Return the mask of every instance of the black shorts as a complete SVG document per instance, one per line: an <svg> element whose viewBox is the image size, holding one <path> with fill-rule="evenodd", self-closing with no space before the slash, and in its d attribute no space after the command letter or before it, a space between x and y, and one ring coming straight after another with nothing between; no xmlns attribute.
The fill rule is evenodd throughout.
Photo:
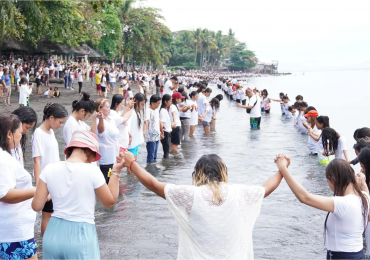
<svg viewBox="0 0 370 260"><path fill-rule="evenodd" d="M270 110L265 110L265 113L268 114L270 113Z"/></svg>
<svg viewBox="0 0 370 260"><path fill-rule="evenodd" d="M54 212L53 207L53 203L51 199L49 202L48 200L45 204L43 209L42 210L43 212L52 213Z"/></svg>
<svg viewBox="0 0 370 260"><path fill-rule="evenodd" d="M104 92L106 91L106 87L104 86L105 87L101 86L101 91Z"/></svg>
<svg viewBox="0 0 370 260"><path fill-rule="evenodd" d="M180 145L181 135L181 127L177 126L176 128L172 129L171 136L171 144L178 145Z"/></svg>
<svg viewBox="0 0 370 260"><path fill-rule="evenodd" d="M109 178L108 176L109 170L112 169L113 169L113 164L108 164L110 165L99 165L101 172L102 172L107 184L109 183L110 176Z"/></svg>

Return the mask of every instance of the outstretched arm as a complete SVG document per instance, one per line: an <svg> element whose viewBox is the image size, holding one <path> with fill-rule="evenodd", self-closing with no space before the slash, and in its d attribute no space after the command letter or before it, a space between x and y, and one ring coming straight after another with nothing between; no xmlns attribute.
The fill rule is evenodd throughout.
<svg viewBox="0 0 370 260"><path fill-rule="evenodd" d="M155 193L159 196L165 199L165 195L164 191L166 184L167 183L162 183L158 181L158 180L145 170L144 169L140 167L138 163L136 163L135 158L131 152L125 152L124 155L124 159L125 161L124 166L131 170L142 184L147 188Z"/></svg>
<svg viewBox="0 0 370 260"><path fill-rule="evenodd" d="M277 172L277 173L268 179L268 180L261 186L265 188L265 198L271 194L279 185L280 184L283 177L281 173L279 172Z"/></svg>
<svg viewBox="0 0 370 260"><path fill-rule="evenodd" d="M291 174L288 170L287 166L290 160L288 156L282 155L278 155L276 162L280 172L283 176L292 191L297 198L300 202L315 208L325 211L330 212L334 212L334 199L331 197L327 197L318 195L314 195L308 192Z"/></svg>

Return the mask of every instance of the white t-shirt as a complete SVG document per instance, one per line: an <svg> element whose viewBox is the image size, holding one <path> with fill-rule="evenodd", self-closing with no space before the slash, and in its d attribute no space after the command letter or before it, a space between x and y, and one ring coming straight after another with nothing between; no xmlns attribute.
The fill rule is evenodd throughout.
<svg viewBox="0 0 370 260"><path fill-rule="evenodd" d="M146 131L145 140L147 142L152 142L159 141L160 139L160 124L159 113L159 109L153 110L149 108L150 109L147 109L145 121L149 120L148 121L148 127Z"/></svg>
<svg viewBox="0 0 370 260"><path fill-rule="evenodd" d="M164 90L163 94L168 94L172 96L173 92L174 91L169 88L172 87L173 87L172 81L171 80L167 80L167 81L164 86Z"/></svg>
<svg viewBox="0 0 370 260"><path fill-rule="evenodd" d="M207 103L206 108L207 113L204 119L204 121L209 122L211 122L212 116L213 114L213 110L210 104L211 103Z"/></svg>
<svg viewBox="0 0 370 260"><path fill-rule="evenodd" d="M319 142L318 142L315 140L310 136L308 136L308 147L311 153L314 154L319 152L320 151L320 147ZM316 124L313 129L312 129L314 134L315 133L319 135L321 135L321 130L318 130L316 126Z"/></svg>
<svg viewBox="0 0 370 260"><path fill-rule="evenodd" d="M140 114L138 113L141 118L141 122L139 127L139 119L137 114L135 110L133 110L130 119L128 120L129 126L129 132L131 133L132 137L131 145L129 145L128 149L134 148L139 145L140 145L144 142L143 129L144 121L144 117L143 113Z"/></svg>
<svg viewBox="0 0 370 260"><path fill-rule="evenodd" d="M298 120L299 112L296 110L295 114L293 116L293 123L294 127L297 127L298 129Z"/></svg>
<svg viewBox="0 0 370 260"><path fill-rule="evenodd" d="M365 228L362 212L362 206L361 197L350 194L345 196L337 196L333 197L334 201L334 212L329 214L327 221L326 238L326 245L328 250L346 252L357 252L363 249L363 241L362 234ZM367 194L363 193L368 199L369 199Z"/></svg>
<svg viewBox="0 0 370 260"><path fill-rule="evenodd" d="M80 71L78 74L78 82L83 82L82 74Z"/></svg>
<svg viewBox="0 0 370 260"><path fill-rule="evenodd" d="M34 237L34 226L36 218L36 212L32 209L31 205L33 198L17 203L10 203L0 202L0 243L11 242L16 242L28 240ZM12 189L32 189L32 176L8 153L0 148L0 200Z"/></svg>
<svg viewBox="0 0 370 260"><path fill-rule="evenodd" d="M104 87L106 86L106 82L105 84L106 80L106 76L102 76L101 79L101 86Z"/></svg>
<svg viewBox="0 0 370 260"><path fill-rule="evenodd" d="M19 104L26 106L27 106L27 99L32 92L32 90L27 84L25 85L20 85L19 90Z"/></svg>
<svg viewBox="0 0 370 260"><path fill-rule="evenodd" d="M117 75L114 71L113 73L109 73L109 81L112 82L116 82L116 77Z"/></svg>
<svg viewBox="0 0 370 260"><path fill-rule="evenodd" d="M169 111L171 123L172 125L175 124L176 124L176 127L181 127L181 124L179 112L177 108L173 103L170 107ZM175 115L174 119L173 116L172 112L176 113L175 114Z"/></svg>
<svg viewBox="0 0 370 260"><path fill-rule="evenodd" d="M346 140L343 136L339 136L341 137L338 140L338 146L336 151L335 149L335 159L342 159L346 160L345 156L344 155L343 151L347 151Z"/></svg>
<svg viewBox="0 0 370 260"><path fill-rule="evenodd" d="M308 131L303 125L304 120L306 123L307 121L307 120L304 116L304 112L301 111L298 117L298 127L302 135L303 134L307 134L308 132Z"/></svg>
<svg viewBox="0 0 370 260"><path fill-rule="evenodd" d="M44 68L43 72L45 75L49 75L49 68L45 67L47 68Z"/></svg>
<svg viewBox="0 0 370 260"><path fill-rule="evenodd" d="M202 93L199 93L197 102L199 114L202 115L205 113L206 105L204 104L208 103L206 96Z"/></svg>
<svg viewBox="0 0 370 260"><path fill-rule="evenodd" d="M110 120L104 119L104 130L103 134L98 132L98 127L96 127L96 135L98 136L99 148L99 152L101 155L101 159L99 160L99 164L102 165L108 165L113 164L116 160L116 156L118 155L119 147L118 141L119 131L116 125L114 120ZM98 126L99 122L99 118L96 118L97 122L96 125Z"/></svg>
<svg viewBox="0 0 370 260"><path fill-rule="evenodd" d="M111 110L110 113L109 117L113 120L114 120L119 131L118 141L119 145L119 147L125 148L127 149L129 142L129 135L127 123L123 124L123 118L119 113L114 110Z"/></svg>
<svg viewBox="0 0 370 260"><path fill-rule="evenodd" d="M191 114L191 109L188 109L186 112L180 111L180 117L182 117L189 118L190 120ZM190 100L184 100L186 101L181 103L177 106L180 108L185 105L188 106L193 104L194 103Z"/></svg>
<svg viewBox="0 0 370 260"><path fill-rule="evenodd" d="M289 110L289 106L290 106L292 105L288 102L289 103L284 103L285 115L286 118L289 119L293 117L293 116Z"/></svg>
<svg viewBox="0 0 370 260"><path fill-rule="evenodd" d="M194 104L194 107L193 111L191 111L190 125L192 126L194 125L198 125L198 111L197 102L195 101L189 100Z"/></svg>
<svg viewBox="0 0 370 260"><path fill-rule="evenodd" d="M11 149L11 153L12 157L16 159L20 164L22 167L23 169L24 167L24 157L21 145L20 143L17 148L13 149Z"/></svg>
<svg viewBox="0 0 370 260"><path fill-rule="evenodd" d="M253 95L248 101L248 106L255 106L251 109L250 116L252 118L256 118L261 117L261 110L259 105L260 101L259 97L257 95ZM257 103L256 104L256 105L253 104Z"/></svg>
<svg viewBox="0 0 370 260"><path fill-rule="evenodd" d="M94 224L94 215L96 200L95 190L105 184L105 179L99 168L93 165L86 163L72 163L64 161L49 165L41 172L40 179L46 184L53 201L53 211L52 216L74 222L84 222Z"/></svg>
<svg viewBox="0 0 370 260"><path fill-rule="evenodd" d="M180 185L167 184L164 191L168 207L178 224L178 232L179 242L177 259L253 259L253 243L252 234L255 222L259 215L265 191L264 187L221 183L222 194L227 194L227 197L223 196L223 203L219 205L212 203L213 194L210 188L205 185L202 186Z"/></svg>
<svg viewBox="0 0 370 260"><path fill-rule="evenodd" d="M169 133L172 132L171 122L169 113L167 109L163 108L161 108L160 111L160 122L163 122L164 131Z"/></svg>
<svg viewBox="0 0 370 260"><path fill-rule="evenodd" d="M41 167L41 171L49 164L58 162L60 161L59 152L59 148L58 143L55 137L54 132L51 128L50 130L50 134L47 133L42 130L43 129L37 128L34 132L32 139L32 154L33 158L37 157L41 157L40 159Z"/></svg>
<svg viewBox="0 0 370 260"><path fill-rule="evenodd" d="M72 138L73 133L78 130L85 130L89 131L90 130L90 126L89 126L84 122L79 120L78 122L71 114L67 120L64 125L63 130L63 135L65 143L65 147L67 147L69 144Z"/></svg>

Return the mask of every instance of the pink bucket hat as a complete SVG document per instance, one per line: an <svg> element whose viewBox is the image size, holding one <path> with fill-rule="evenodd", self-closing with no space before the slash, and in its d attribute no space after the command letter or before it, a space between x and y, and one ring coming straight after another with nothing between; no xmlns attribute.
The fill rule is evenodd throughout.
<svg viewBox="0 0 370 260"><path fill-rule="evenodd" d="M72 147L85 148L87 148L96 153L95 161L96 161L100 160L101 156L99 152L99 148L98 137L93 133L89 131L83 130L78 130L73 133L71 141L68 146L69 147L65 148L64 153L67 154L68 149Z"/></svg>

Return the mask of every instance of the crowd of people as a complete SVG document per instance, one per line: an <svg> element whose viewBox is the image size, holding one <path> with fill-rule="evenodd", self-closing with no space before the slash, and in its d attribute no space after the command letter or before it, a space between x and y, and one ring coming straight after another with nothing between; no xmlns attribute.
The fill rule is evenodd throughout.
<svg viewBox="0 0 370 260"><path fill-rule="evenodd" d="M301 95L297 95L295 104L291 103L287 94L281 93L279 98L271 99L267 91L249 87L243 80L245 73L225 73L185 71L176 73L162 72L153 73L145 71L128 73L121 69L94 65L88 70L77 69L77 73L89 73L91 85L96 86L98 98L93 100L90 94L79 89L80 97L72 103L72 114L68 115L67 109L61 104L50 102L44 107L42 123L38 125L36 113L22 95L22 105L10 114L0 113L0 259L37 259L37 247L34 237L35 212L42 211L41 232L43 236L43 259L100 259L100 252L94 217L96 196L103 206L110 208L114 206L119 194L119 180L123 168L127 168L128 174L134 174L144 186L166 200L171 213L179 224L179 236L178 259L218 258L229 259L253 259L252 231L259 214L263 199L271 194L284 178L299 201L312 207L328 212L324 225L326 237L327 259L364 259L363 244L363 232L370 243L370 230L367 226L369 213L370 147L370 127L355 130L354 137L357 142L354 148L358 157L351 161L348 156L345 138L329 126L329 116L320 115L316 108L307 104ZM277 172L261 186L228 183L228 171L226 165L218 155L210 154L202 156L196 163L192 177L193 185L174 185L160 182L137 163L141 144L146 143L147 164L157 163L160 142L163 150L163 160L179 153L181 143L194 141L195 128L202 128L205 134L216 130L217 112L223 99L233 102L249 114L251 129L260 129L262 113L270 113L272 101L280 103L282 115L288 119L300 134L307 134L309 152L318 158L318 163L326 164L326 179L335 196L329 197L309 193L292 175L288 169L291 162L288 155L280 154L276 157ZM28 173L24 168L24 155L28 150L32 150L33 174ZM60 157L58 144L54 131L63 127L64 155ZM33 87L28 85L28 78L19 76L20 89L26 96L31 94ZM356 174L350 165L361 163L362 173ZM33 133L30 148L27 141L30 129ZM224 94L212 95L218 87ZM75 68L66 68L71 72L75 72ZM64 87L74 89L69 83ZM34 177L36 188L31 185ZM6 75L3 84L8 84ZM91 118L91 125L85 123ZM113 95L108 100L107 93Z"/></svg>

